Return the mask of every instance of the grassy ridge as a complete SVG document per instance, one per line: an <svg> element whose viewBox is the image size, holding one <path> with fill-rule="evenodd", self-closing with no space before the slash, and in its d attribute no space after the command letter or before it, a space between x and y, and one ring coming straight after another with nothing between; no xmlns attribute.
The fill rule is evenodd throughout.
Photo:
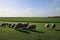
<svg viewBox="0 0 60 40"><path fill-rule="evenodd" d="M0 21L5 21L16 22L34 22L39 23L50 22L50 23L53 22L60 23L60 18L41 18L37 17L33 18L27 17L24 18L20 17L21 18L17 17L15 18L0 18Z"/></svg>

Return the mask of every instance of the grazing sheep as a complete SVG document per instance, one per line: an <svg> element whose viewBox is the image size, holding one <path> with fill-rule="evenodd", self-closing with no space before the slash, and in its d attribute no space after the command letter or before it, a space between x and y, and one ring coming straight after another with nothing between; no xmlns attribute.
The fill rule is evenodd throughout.
<svg viewBox="0 0 60 40"><path fill-rule="evenodd" d="M11 27L12 24L8 24L8 27L12 28Z"/></svg>
<svg viewBox="0 0 60 40"><path fill-rule="evenodd" d="M31 24L26 28L29 30L36 30L36 24Z"/></svg>
<svg viewBox="0 0 60 40"><path fill-rule="evenodd" d="M13 28L15 25L16 24L12 24L11 28Z"/></svg>
<svg viewBox="0 0 60 40"><path fill-rule="evenodd" d="M30 24L28 23L22 23L23 28L24 27L26 27Z"/></svg>
<svg viewBox="0 0 60 40"><path fill-rule="evenodd" d="M49 28L49 24L48 23L44 25L46 28Z"/></svg>
<svg viewBox="0 0 60 40"><path fill-rule="evenodd" d="M18 28L22 29L26 28L29 24L30 23L17 23L14 27L15 29L19 29Z"/></svg>
<svg viewBox="0 0 60 40"><path fill-rule="evenodd" d="M17 23L16 25L15 23L14 29L22 28L23 27L22 23Z"/></svg>
<svg viewBox="0 0 60 40"><path fill-rule="evenodd" d="M1 26L7 26L7 23L2 23Z"/></svg>
<svg viewBox="0 0 60 40"><path fill-rule="evenodd" d="M51 24L52 29L54 29L56 26L56 24L54 23Z"/></svg>

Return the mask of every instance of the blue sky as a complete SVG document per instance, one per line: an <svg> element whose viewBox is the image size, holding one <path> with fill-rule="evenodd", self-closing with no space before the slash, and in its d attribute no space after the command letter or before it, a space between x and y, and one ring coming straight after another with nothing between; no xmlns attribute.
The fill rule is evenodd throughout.
<svg viewBox="0 0 60 40"><path fill-rule="evenodd" d="M0 0L0 17L40 17L53 16L60 16L60 0Z"/></svg>

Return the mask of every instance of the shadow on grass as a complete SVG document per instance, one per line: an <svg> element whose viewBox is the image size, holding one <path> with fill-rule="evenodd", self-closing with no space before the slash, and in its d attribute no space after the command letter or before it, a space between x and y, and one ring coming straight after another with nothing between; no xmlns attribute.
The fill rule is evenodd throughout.
<svg viewBox="0 0 60 40"><path fill-rule="evenodd" d="M44 32L43 32L35 30L28 30L30 31L25 30L15 30L17 31L25 33L31 33L29 31L35 32L38 33L46 33Z"/></svg>
<svg viewBox="0 0 60 40"><path fill-rule="evenodd" d="M45 33L45 32L34 30L30 30L30 31L38 33Z"/></svg>
<svg viewBox="0 0 60 40"><path fill-rule="evenodd" d="M25 30L15 30L17 31L25 33L31 33Z"/></svg>
<svg viewBox="0 0 60 40"><path fill-rule="evenodd" d="M60 29L48 29L52 31L52 30L55 31L60 31Z"/></svg>
<svg viewBox="0 0 60 40"><path fill-rule="evenodd" d="M54 31L60 31L60 29L54 29Z"/></svg>

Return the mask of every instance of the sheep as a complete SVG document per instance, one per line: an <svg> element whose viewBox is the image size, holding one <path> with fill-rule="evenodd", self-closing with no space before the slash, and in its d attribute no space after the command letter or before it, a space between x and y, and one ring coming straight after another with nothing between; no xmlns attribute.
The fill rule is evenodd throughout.
<svg viewBox="0 0 60 40"><path fill-rule="evenodd" d="M26 28L29 30L36 30L36 24L31 24Z"/></svg>
<svg viewBox="0 0 60 40"><path fill-rule="evenodd" d="M13 24L12 23L11 28L15 28L13 27L17 24Z"/></svg>
<svg viewBox="0 0 60 40"><path fill-rule="evenodd" d="M13 24L8 24L7 26L11 28L11 25Z"/></svg>
<svg viewBox="0 0 60 40"><path fill-rule="evenodd" d="M7 26L7 23L2 23L1 26Z"/></svg>
<svg viewBox="0 0 60 40"><path fill-rule="evenodd" d="M54 23L51 24L52 29L54 29L56 26L56 24Z"/></svg>
<svg viewBox="0 0 60 40"><path fill-rule="evenodd" d="M23 29L27 27L28 27L29 23L18 23L13 27L16 29L21 28L19 29Z"/></svg>
<svg viewBox="0 0 60 40"><path fill-rule="evenodd" d="M12 27L15 29L22 28L23 27L22 23L18 23L14 25L16 26Z"/></svg>
<svg viewBox="0 0 60 40"><path fill-rule="evenodd" d="M28 27L29 23L22 23L22 27L24 28Z"/></svg>
<svg viewBox="0 0 60 40"><path fill-rule="evenodd" d="M49 28L49 24L48 23L44 25L46 28Z"/></svg>

